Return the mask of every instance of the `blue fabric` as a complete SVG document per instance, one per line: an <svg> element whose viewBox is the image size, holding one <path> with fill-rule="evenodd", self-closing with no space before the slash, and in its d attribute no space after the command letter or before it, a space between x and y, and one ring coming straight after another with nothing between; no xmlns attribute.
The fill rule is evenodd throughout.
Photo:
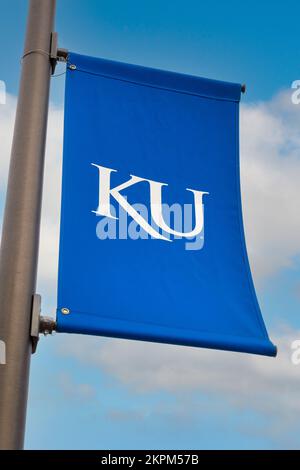
<svg viewBox="0 0 300 470"><path fill-rule="evenodd" d="M242 220L239 174L239 104L241 89L239 85L93 58L71 53L67 70L60 252L58 290L57 330L61 332L99 335L245 352L275 356L276 348L269 340L254 290L246 251ZM168 220L165 206L162 214L167 226L182 232L191 231L196 224L196 213L205 217L200 232L190 238L174 236L161 224L153 224L154 205L150 193L156 182L165 183L161 187L162 203L191 209L192 221L187 231L172 224L172 217ZM109 191L130 180L132 174L141 178L119 191L132 208L137 202L147 208L150 221L156 234L151 236L110 192L109 201L116 212L105 216L99 202L105 191L103 173L111 170ZM103 229L107 221L115 237L106 238ZM191 189L202 193L202 204L195 207L196 197ZM123 226L131 233L130 238L120 231ZM68 314L61 313L67 308ZM146 215L140 212L145 221Z"/></svg>

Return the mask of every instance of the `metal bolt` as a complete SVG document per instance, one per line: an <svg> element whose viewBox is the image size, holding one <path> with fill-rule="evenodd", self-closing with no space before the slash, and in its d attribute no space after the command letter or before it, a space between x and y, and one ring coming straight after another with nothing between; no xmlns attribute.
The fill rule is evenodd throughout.
<svg viewBox="0 0 300 470"><path fill-rule="evenodd" d="M70 314L70 310L67 308L62 308L61 311L62 314L66 315Z"/></svg>
<svg viewBox="0 0 300 470"><path fill-rule="evenodd" d="M77 69L76 65L72 64L68 67L70 68L68 69L75 70Z"/></svg>

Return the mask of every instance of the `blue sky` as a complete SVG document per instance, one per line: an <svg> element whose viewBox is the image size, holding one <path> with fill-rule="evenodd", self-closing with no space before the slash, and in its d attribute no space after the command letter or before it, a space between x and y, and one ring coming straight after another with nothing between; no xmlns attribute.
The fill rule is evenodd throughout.
<svg viewBox="0 0 300 470"><path fill-rule="evenodd" d="M58 0L56 28L60 45L74 52L247 84L247 93L243 97L241 132L241 151L243 196L249 252L262 311L273 338L277 338L281 349L279 359L273 360L219 352L203 351L123 341L57 335L52 338L42 338L32 364L26 444L27 448L267 448L300 447L295 417L300 411L296 393L300 368L290 364L290 342L300 337L299 305L300 299L300 237L299 210L300 140L297 135L300 124L300 106L290 105L290 88L292 81L300 78L299 3L295 1L269 2L146 0L142 1L90 0ZM0 80L4 80L10 97L6 106L0 105L0 129L2 153L0 167L0 207L2 211L5 186L6 164L11 134L12 114L17 93L26 17L27 2L23 0L0 0L0 38L5 47L0 65ZM58 203L46 182L42 237L42 263L40 268L39 289L43 296L44 314L55 314L55 249L51 233L57 233ZM64 90L64 76L52 78L51 104L46 177L59 190L59 169L61 157L61 128ZM57 73L63 72L65 66L59 65ZM163 358L169 369L164 371Z"/></svg>

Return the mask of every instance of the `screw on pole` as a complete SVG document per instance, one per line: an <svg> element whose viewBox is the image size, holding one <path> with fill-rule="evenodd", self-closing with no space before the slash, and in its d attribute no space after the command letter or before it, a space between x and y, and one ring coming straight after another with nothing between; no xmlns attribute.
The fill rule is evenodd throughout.
<svg viewBox="0 0 300 470"><path fill-rule="evenodd" d="M54 334L56 330L56 322L52 317L46 316L41 316L40 319L40 333L45 335L45 336Z"/></svg>

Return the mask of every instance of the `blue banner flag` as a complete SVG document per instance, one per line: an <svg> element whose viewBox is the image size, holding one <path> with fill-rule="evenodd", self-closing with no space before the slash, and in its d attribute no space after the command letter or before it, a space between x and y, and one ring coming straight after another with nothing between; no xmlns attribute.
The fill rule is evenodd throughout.
<svg viewBox="0 0 300 470"><path fill-rule="evenodd" d="M71 53L67 69L60 250L58 291L57 330L61 332L97 335L245 352L275 356L276 348L269 340L255 293L246 252L242 218L239 172L239 117L240 85L94 58Z"/></svg>

